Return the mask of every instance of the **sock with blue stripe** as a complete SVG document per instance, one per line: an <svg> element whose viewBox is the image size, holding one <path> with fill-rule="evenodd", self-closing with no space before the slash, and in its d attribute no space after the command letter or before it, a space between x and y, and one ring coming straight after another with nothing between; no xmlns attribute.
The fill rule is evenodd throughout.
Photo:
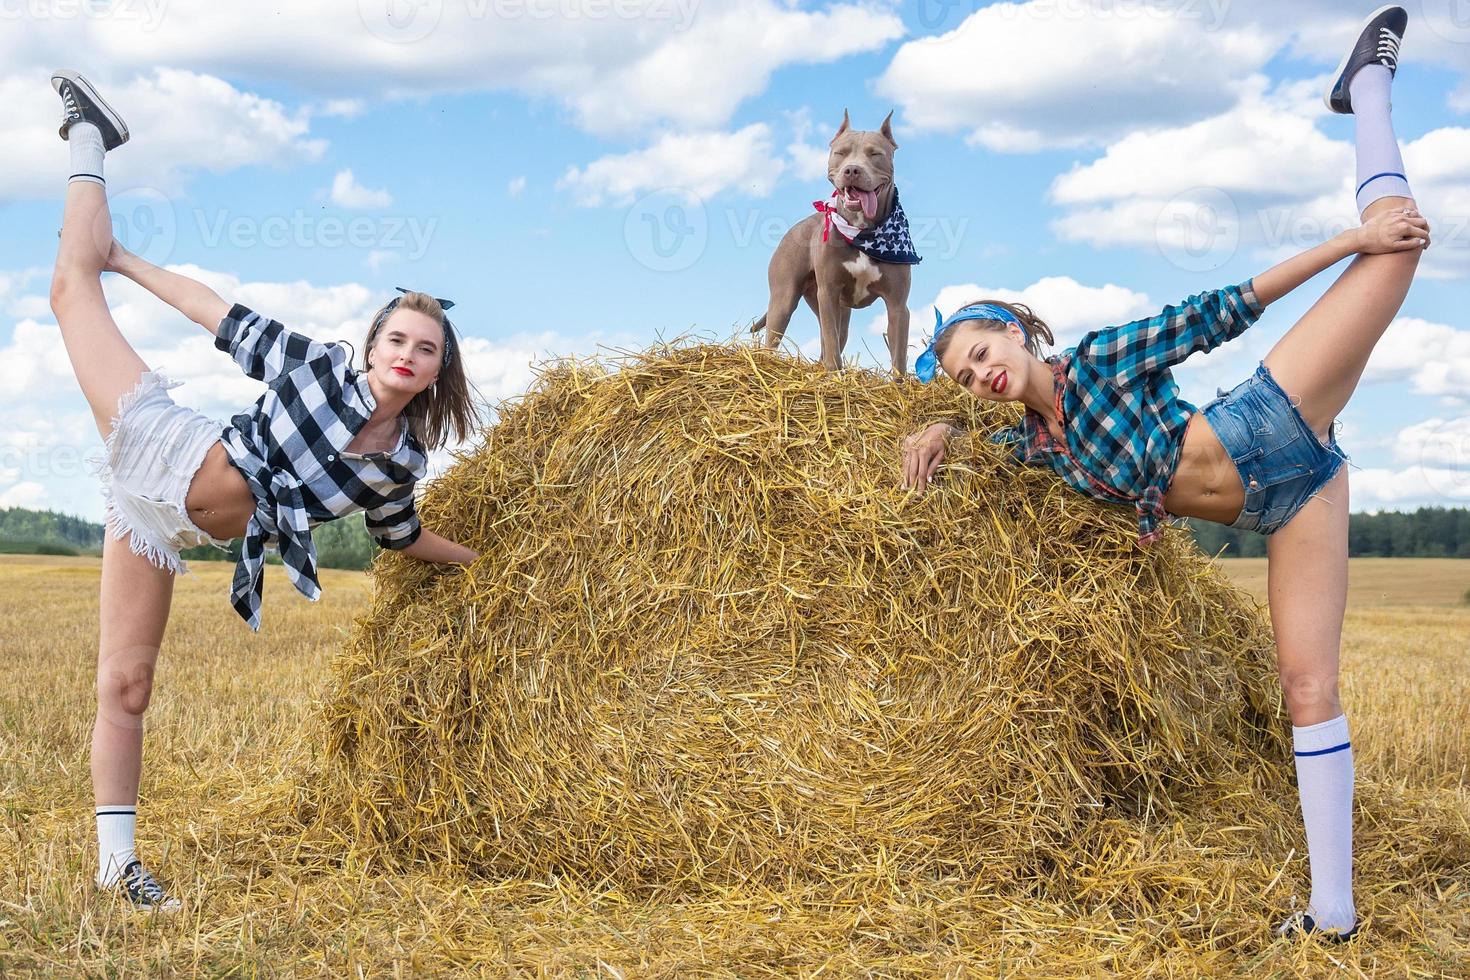
<svg viewBox="0 0 1470 980"><path fill-rule="evenodd" d="M1308 848L1311 877L1311 896L1307 910L1320 929L1348 931L1357 922L1352 892L1352 815L1354 772L1353 758L1345 714L1321 723L1292 729L1297 775Z"/></svg>
<svg viewBox="0 0 1470 980"><path fill-rule="evenodd" d="M99 868L96 881L100 888L109 888L118 881L127 865L135 859L135 843L136 805L96 805L96 812L99 858Z"/></svg>
<svg viewBox="0 0 1470 980"><path fill-rule="evenodd" d="M1355 121L1357 207L1360 213L1376 200L1388 196L1412 197L1405 173L1402 158L1392 125L1390 106L1392 75L1386 66L1370 63L1355 72L1349 84L1349 94Z"/></svg>

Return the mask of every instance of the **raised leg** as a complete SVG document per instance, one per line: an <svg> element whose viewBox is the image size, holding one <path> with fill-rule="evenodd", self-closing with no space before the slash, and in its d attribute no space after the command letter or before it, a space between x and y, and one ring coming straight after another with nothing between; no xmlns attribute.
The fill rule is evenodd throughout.
<svg viewBox="0 0 1470 980"><path fill-rule="evenodd" d="M108 437L120 397L133 388L148 368L120 332L107 307L100 280L113 240L104 186L93 182L75 181L68 185L62 231L51 288L51 305L76 377L102 436Z"/></svg>
<svg viewBox="0 0 1470 980"><path fill-rule="evenodd" d="M1307 423L1323 438L1354 391L1376 343L1397 314L1415 274L1420 252L1412 251L1358 256L1321 298L1273 348L1264 360L1269 370L1298 407ZM1376 200L1364 213L1365 219L1390 208L1414 208L1412 198L1390 197Z"/></svg>

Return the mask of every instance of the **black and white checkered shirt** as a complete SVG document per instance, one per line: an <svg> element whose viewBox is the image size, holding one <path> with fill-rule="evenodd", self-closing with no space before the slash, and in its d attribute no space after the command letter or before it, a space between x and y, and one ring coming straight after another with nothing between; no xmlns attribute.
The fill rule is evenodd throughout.
<svg viewBox="0 0 1470 980"><path fill-rule="evenodd" d="M401 416L398 444L389 452L349 453L346 447L369 420L377 404L365 376L352 369L350 349L339 343L318 343L236 303L217 328L216 348L227 351L248 375L269 385L251 410L234 416L221 436L228 456L245 477L256 500L232 583L231 604L253 629L259 629L265 548L276 547L293 585L314 602L320 595L312 526L365 510L367 528L379 545L393 550L410 546L422 533L413 498L414 485L426 475L427 455Z"/></svg>

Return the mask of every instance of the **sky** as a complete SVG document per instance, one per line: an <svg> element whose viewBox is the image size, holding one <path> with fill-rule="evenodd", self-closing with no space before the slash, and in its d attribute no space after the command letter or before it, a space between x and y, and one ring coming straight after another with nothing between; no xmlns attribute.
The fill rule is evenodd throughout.
<svg viewBox="0 0 1470 980"><path fill-rule="evenodd" d="M766 306L766 266L781 235L830 193L825 156L845 109L858 129L875 129L892 110L897 185L923 262L913 271L911 362L940 310L983 296L1026 301L1069 346L1088 330L1141 317L1194 293L1240 282L1354 224L1352 119L1327 112L1320 94L1370 5L1311 0L1052 0L991 4L943 0L293 0L276 4L176 0L0 0L0 360L11 381L0 389L0 506L46 507L100 520L103 500L84 458L102 445L70 369L47 297L69 162L49 73L60 66L84 72L127 120L133 139L106 160L116 236L127 246L303 333L359 344L372 314L400 285L451 298L471 376L492 403L521 394L548 360L643 348L663 338L740 336ZM1415 283L1341 419L1355 511L1470 503L1470 6L1463 0L1412 0L1392 106L1410 183L1436 231ZM260 394L204 332L128 282L105 278L114 319L151 366L182 382L174 400L225 420ZM1274 305L1241 338L1175 369L1185 398L1199 405L1242 380L1343 269L1341 264ZM855 314L848 358L874 369L886 363L881 304ZM803 305L788 331L788 349L817 355L817 321Z"/></svg>

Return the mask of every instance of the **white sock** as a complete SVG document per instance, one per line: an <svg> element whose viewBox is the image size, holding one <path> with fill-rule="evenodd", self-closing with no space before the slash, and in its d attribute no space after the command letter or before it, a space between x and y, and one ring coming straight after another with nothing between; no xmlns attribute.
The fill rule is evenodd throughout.
<svg viewBox="0 0 1470 980"><path fill-rule="evenodd" d="M1357 206L1360 214L1374 201L1387 196L1413 197L1405 176L1401 153L1392 127L1390 104L1392 76L1387 67L1377 64L1363 66L1354 74L1349 84L1349 95L1355 120Z"/></svg>
<svg viewBox="0 0 1470 980"><path fill-rule="evenodd" d="M68 182L81 181L88 181L106 185L103 174L103 165L105 154L102 136L97 126L85 121L78 121L68 128L67 135L71 153L71 175Z"/></svg>
<svg viewBox="0 0 1470 980"><path fill-rule="evenodd" d="M96 809L96 816L99 850L99 869L96 880L99 887L108 888L118 881L125 867L135 858L134 841L136 818L136 806L114 805L98 805Z"/></svg>
<svg viewBox="0 0 1470 980"><path fill-rule="evenodd" d="M1357 922L1352 894L1352 813L1354 766L1345 714L1309 727L1292 727L1297 775L1308 847L1311 876L1311 896L1307 910L1319 928L1347 931Z"/></svg>

